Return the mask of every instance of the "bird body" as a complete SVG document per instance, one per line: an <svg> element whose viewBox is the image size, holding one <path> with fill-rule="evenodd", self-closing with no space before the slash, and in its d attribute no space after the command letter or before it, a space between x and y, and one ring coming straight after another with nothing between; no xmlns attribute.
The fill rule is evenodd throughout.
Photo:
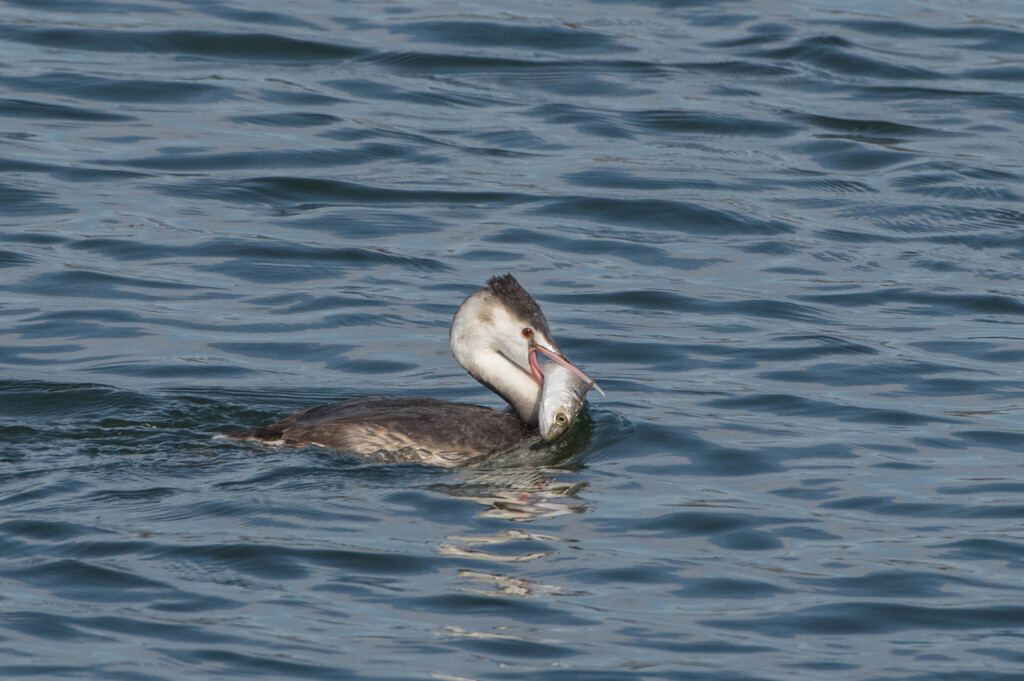
<svg viewBox="0 0 1024 681"><path fill-rule="evenodd" d="M232 434L230 436L262 441L268 444L290 446L318 445L365 455L381 454L394 461L411 461L439 465L461 465L482 456L518 445L536 431L511 414L478 405L451 402L427 397L382 397L360 398L313 407L299 412L268 426Z"/></svg>
<svg viewBox="0 0 1024 681"><path fill-rule="evenodd" d="M563 355L551 337L546 319L535 301L510 274L489 279L487 287L469 296L457 310L450 329L450 344L454 357L473 377L505 399L517 415L476 405L449 402L427 397L369 397L313 407L294 414L268 426L229 433L225 437L289 446L317 445L400 461L413 461L446 466L461 465L513 447L536 435L543 377L539 356L551 359L590 384L594 383Z"/></svg>

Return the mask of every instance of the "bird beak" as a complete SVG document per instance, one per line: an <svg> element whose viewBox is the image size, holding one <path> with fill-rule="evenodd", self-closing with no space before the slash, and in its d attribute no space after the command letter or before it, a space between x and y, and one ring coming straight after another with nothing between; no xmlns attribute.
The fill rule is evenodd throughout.
<svg viewBox="0 0 1024 681"><path fill-rule="evenodd" d="M577 376L599 392L603 397L605 394L602 389L597 385L595 381L588 376L580 369L566 358L560 354L534 342L531 344L529 352L529 360L532 377L542 387L545 379L539 363L538 353L542 353L556 363L561 365Z"/></svg>

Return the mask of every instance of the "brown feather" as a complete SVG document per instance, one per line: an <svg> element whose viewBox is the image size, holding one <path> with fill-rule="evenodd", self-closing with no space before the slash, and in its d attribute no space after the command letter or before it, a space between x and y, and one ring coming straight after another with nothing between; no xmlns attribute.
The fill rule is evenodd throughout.
<svg viewBox="0 0 1024 681"><path fill-rule="evenodd" d="M375 455L390 460L415 461L445 465L460 464L516 445L535 432L514 416L477 405L450 402L424 397L371 397L318 406L296 413L268 426L229 433L227 437L294 446L319 445L366 455Z"/></svg>

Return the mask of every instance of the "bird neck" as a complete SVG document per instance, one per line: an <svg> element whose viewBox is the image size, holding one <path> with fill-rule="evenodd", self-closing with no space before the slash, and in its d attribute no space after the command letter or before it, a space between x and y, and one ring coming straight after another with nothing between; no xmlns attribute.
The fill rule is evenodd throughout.
<svg viewBox="0 0 1024 681"><path fill-rule="evenodd" d="M540 388L530 374L527 344L517 337L521 325L500 319L505 312L494 305L489 292L484 290L468 298L455 315L450 332L451 349L457 361L470 375L504 399L517 413L523 422L532 426L537 426L540 395ZM508 342L514 337L518 342Z"/></svg>
<svg viewBox="0 0 1024 681"><path fill-rule="evenodd" d="M520 419L528 425L536 427L538 423L540 388L530 375L526 374L497 351L485 349L466 361L455 356L470 375L504 399L517 413Z"/></svg>

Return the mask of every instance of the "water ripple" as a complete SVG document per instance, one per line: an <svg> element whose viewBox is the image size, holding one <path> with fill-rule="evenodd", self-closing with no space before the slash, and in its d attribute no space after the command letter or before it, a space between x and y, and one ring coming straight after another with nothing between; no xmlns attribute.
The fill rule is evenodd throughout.
<svg viewBox="0 0 1024 681"><path fill-rule="evenodd" d="M279 63L353 59L364 55L362 50L332 43L295 39L270 33L230 33L213 31L183 30L158 31L36 28L9 25L0 29L0 40L71 50L114 53L122 52L151 54L170 53L176 55L226 60L265 61Z"/></svg>
<svg viewBox="0 0 1024 681"><path fill-rule="evenodd" d="M603 53L627 50L606 34L571 25L555 26L518 26L507 23L460 21L421 21L391 24L386 27L389 32L410 36L419 41L447 44L493 47L522 48L533 50L572 51L599 51Z"/></svg>
<svg viewBox="0 0 1024 681"><path fill-rule="evenodd" d="M62 105L28 100L4 98L0 100L0 116L6 117L81 121L86 122L124 122L134 120L132 116L74 106Z"/></svg>
<svg viewBox="0 0 1024 681"><path fill-rule="evenodd" d="M708 625L728 629L755 630L772 637L790 638L810 632L832 635L875 634L921 630L970 630L1006 627L1018 627L1024 618L1024 608L999 605L988 607L927 607L878 602L846 602L808 607L794 614L767 616L751 621L725 620L708 620Z"/></svg>
<svg viewBox="0 0 1024 681"><path fill-rule="evenodd" d="M909 67L894 63L879 55L858 54L860 46L844 38L833 35L824 35L800 40L789 46L771 49L753 50L746 53L748 57L761 59L803 63L836 75L887 80L911 81L920 80L939 80L943 78L942 74L920 67Z"/></svg>

